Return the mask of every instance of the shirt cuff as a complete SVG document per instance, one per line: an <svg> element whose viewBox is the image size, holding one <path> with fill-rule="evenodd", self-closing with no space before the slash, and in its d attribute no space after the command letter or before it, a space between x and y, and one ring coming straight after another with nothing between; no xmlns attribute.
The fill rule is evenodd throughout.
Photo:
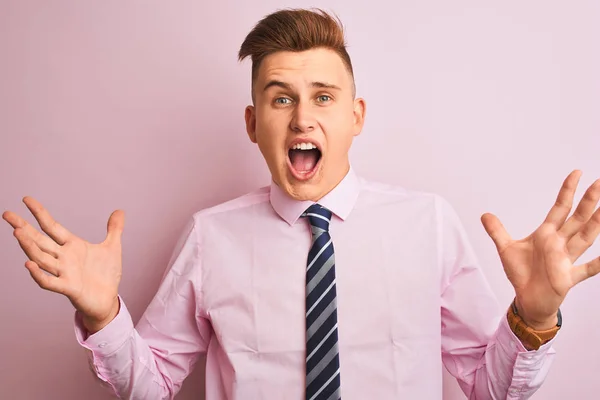
<svg viewBox="0 0 600 400"><path fill-rule="evenodd" d="M91 335L90 336L83 324L81 312L76 311L75 316L75 333L78 343L82 346L92 351L95 357L107 357L119 349L131 336L134 330L133 322L130 314L121 297L119 295L118 299L120 304L119 312L113 320L101 330Z"/></svg>
<svg viewBox="0 0 600 400"><path fill-rule="evenodd" d="M544 380L551 362L554 357L555 351L552 346L558 334L548 342L544 344L537 350L527 350L519 339L510 328L506 315L501 320L496 337L497 346L501 347L508 362L513 361L512 378L507 399L523 399L528 398L540 387Z"/></svg>

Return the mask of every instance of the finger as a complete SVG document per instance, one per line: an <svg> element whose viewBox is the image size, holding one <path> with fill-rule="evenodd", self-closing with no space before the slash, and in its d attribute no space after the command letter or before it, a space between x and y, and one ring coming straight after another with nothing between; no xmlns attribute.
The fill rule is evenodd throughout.
<svg viewBox="0 0 600 400"><path fill-rule="evenodd" d="M29 271L34 281L43 289L58 293L63 294L65 293L65 289L64 284L58 277L48 274L42 269L33 261L26 261L25 266Z"/></svg>
<svg viewBox="0 0 600 400"><path fill-rule="evenodd" d="M116 243L120 243L122 235L124 228L124 212L120 210L115 210L111 215L108 221L107 226L107 236L104 242Z"/></svg>
<svg viewBox="0 0 600 400"><path fill-rule="evenodd" d="M582 171L576 170L569 174L567 178L565 179L557 197L556 201L546 217L545 222L555 225L556 229L559 229L565 221L571 210L574 196Z"/></svg>
<svg viewBox="0 0 600 400"><path fill-rule="evenodd" d="M31 238L37 247L44 252L49 254L53 257L58 258L61 248L57 243L45 235L41 233L30 224L26 224L25 226L21 228L27 236Z"/></svg>
<svg viewBox="0 0 600 400"><path fill-rule="evenodd" d="M560 230L560 231L565 237L570 238L577 233L580 229L589 219L596 207L600 198L600 179L590 186L587 190L574 213L567 220Z"/></svg>
<svg viewBox="0 0 600 400"><path fill-rule="evenodd" d="M2 214L2 218L8 223L15 229L23 227L28 224L24 219L15 213L10 211L7 211Z"/></svg>
<svg viewBox="0 0 600 400"><path fill-rule="evenodd" d="M571 238L567 244L567 249L572 262L579 258L594 242L600 233L600 207L592 216L579 232Z"/></svg>
<svg viewBox="0 0 600 400"><path fill-rule="evenodd" d="M41 268L50 273L56 276L59 276L58 260L50 255L40 250L31 237L25 232L23 228L19 228L14 231L14 235L17 239L21 247L29 259L37 264Z"/></svg>
<svg viewBox="0 0 600 400"><path fill-rule="evenodd" d="M71 236L71 233L54 220L46 209L36 200L31 197L26 197L22 200L34 216L38 222L43 231L57 243L62 245L68 241Z"/></svg>
<svg viewBox="0 0 600 400"><path fill-rule="evenodd" d="M28 235L34 238L34 240L39 248L55 257L58 257L58 255L60 248L56 243L36 230L32 225L28 223L22 218L13 212L7 211L2 216L13 228L18 229L23 229L26 233Z"/></svg>
<svg viewBox="0 0 600 400"><path fill-rule="evenodd" d="M502 252L508 245L512 240L512 239L498 218L494 215L490 213L486 213L481 216L481 221L486 231L493 241L497 248L498 252Z"/></svg>
<svg viewBox="0 0 600 400"><path fill-rule="evenodd" d="M589 278L594 276L600 272L600 256L591 261L582 265L576 266L571 269L571 276L573 281L575 285Z"/></svg>

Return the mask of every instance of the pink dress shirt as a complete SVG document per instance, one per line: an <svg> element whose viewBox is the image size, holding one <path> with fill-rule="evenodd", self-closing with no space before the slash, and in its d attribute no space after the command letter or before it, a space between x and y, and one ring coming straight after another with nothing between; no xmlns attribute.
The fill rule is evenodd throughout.
<svg viewBox="0 0 600 400"><path fill-rule="evenodd" d="M539 388L545 378L555 353L549 342L536 351L526 351L507 325L504 306L500 308L482 273L457 215L448 203L437 195L417 192L362 180L351 169L342 182L319 203L335 213L330 228L336 260L341 387L342 400L389 399L441 400L442 396L442 364L457 380L469 399L527 399ZM90 360L98 377L107 383L118 396L129 399L173 399L202 352L206 354L206 400L301 400L305 392L305 269L312 236L307 220L299 217L312 202L293 201L274 184L267 187L195 214L177 245L158 292L135 328L123 299L118 316L102 330L88 337L76 312L75 333L80 344L90 350Z"/></svg>

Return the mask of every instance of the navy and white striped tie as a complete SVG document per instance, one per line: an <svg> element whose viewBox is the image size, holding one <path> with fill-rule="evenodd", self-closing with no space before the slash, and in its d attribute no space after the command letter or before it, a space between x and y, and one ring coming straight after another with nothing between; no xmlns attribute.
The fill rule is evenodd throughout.
<svg viewBox="0 0 600 400"><path fill-rule="evenodd" d="M312 245L309 251L306 278L306 400L341 400L340 387L340 370L338 340L334 250L329 231L329 226L332 215L331 211L315 203L307 209L303 216L307 217L310 222L312 233Z"/></svg>

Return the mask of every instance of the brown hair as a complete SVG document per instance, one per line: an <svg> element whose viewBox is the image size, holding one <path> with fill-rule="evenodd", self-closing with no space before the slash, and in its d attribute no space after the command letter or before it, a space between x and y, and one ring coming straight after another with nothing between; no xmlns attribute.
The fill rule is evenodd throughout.
<svg viewBox="0 0 600 400"><path fill-rule="evenodd" d="M238 57L239 62L250 56L252 62L252 88L257 77L259 68L263 59L270 54L280 51L287 51L298 52L321 47L335 51L341 58L353 78L353 70L351 60L346 48L343 26L339 18L333 16L320 9L309 10L305 9L288 9L277 11L264 17L252 30L246 37L239 50Z"/></svg>

